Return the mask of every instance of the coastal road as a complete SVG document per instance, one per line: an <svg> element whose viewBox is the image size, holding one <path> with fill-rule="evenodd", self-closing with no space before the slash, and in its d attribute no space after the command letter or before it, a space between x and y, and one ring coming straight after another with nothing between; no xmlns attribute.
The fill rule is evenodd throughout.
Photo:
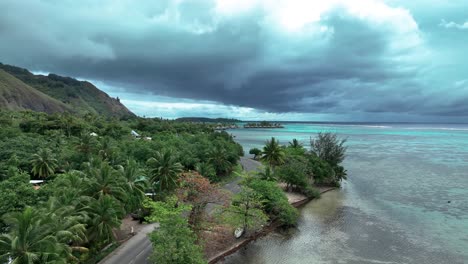
<svg viewBox="0 0 468 264"><path fill-rule="evenodd" d="M150 224L141 229L138 233L120 246L110 254L104 259L97 264L150 264L147 258L151 255L152 245L148 238L148 234L152 232L154 229L159 227L159 224Z"/></svg>
<svg viewBox="0 0 468 264"><path fill-rule="evenodd" d="M154 229L159 227L159 224L149 224L143 228L134 236L120 246L99 263L97 264L150 264L147 258L151 255L152 245L147 235L152 232ZM248 172L257 170L263 165L259 162L245 157L241 157L240 162L244 170ZM238 178L222 186L234 193L238 193L240 190L239 181L242 179Z"/></svg>
<svg viewBox="0 0 468 264"><path fill-rule="evenodd" d="M242 166L244 171L249 172L258 170L262 165L261 163L252 159L245 157L240 157L240 163ZM224 185L223 187L228 190L235 194L239 193L241 189L239 185L239 182L243 179L239 178L236 178L236 179Z"/></svg>

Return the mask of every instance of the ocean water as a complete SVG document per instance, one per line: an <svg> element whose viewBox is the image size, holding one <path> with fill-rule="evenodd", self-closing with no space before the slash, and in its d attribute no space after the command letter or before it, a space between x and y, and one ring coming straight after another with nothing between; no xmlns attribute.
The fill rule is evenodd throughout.
<svg viewBox="0 0 468 264"><path fill-rule="evenodd" d="M321 131L332 131L347 139L348 151L344 165L348 172L349 179L344 183L341 189L324 194L321 199L311 202L302 208L298 227L287 232L276 232L256 241L227 259L225 263L376 263L421 263L436 264L468 263L468 125L414 124L324 124L290 123L283 129L238 129L229 131L244 148L246 152L253 147L262 147L265 141L273 136L285 145L295 137L307 147L310 137Z"/></svg>

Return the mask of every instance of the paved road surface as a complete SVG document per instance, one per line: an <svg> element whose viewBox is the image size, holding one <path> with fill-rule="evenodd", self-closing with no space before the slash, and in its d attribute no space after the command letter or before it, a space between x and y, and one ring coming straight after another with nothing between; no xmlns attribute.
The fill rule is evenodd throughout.
<svg viewBox="0 0 468 264"><path fill-rule="evenodd" d="M156 224L150 224L141 229L137 234L119 247L100 262L97 264L150 264L148 258L151 254L152 246L147 236L150 233L160 225ZM261 163L245 157L241 157L240 162L246 172L254 171L262 165ZM227 184L223 187L234 193L238 193L240 191L239 182L242 179L237 179Z"/></svg>
<svg viewBox="0 0 468 264"><path fill-rule="evenodd" d="M246 157L240 157L240 162L245 172L255 171L261 167L263 165L259 162ZM239 193L241 189L239 185L239 180L240 182L241 178L238 178L226 184L223 187L228 190L235 194Z"/></svg>
<svg viewBox="0 0 468 264"><path fill-rule="evenodd" d="M159 227L159 224L149 224L143 228L134 236L120 246L113 252L100 262L97 264L149 264L151 263L147 260L151 253L152 246L147 236L150 233L156 228Z"/></svg>

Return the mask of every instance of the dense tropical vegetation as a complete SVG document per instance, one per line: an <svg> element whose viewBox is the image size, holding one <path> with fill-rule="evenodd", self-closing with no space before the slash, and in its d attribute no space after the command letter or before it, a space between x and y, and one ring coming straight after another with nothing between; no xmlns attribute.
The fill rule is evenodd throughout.
<svg viewBox="0 0 468 264"><path fill-rule="evenodd" d="M300 192L311 198L320 195L315 187L322 185L337 186L347 173L341 165L345 155L345 141L332 134L320 134L311 141L310 151L294 139L286 146L274 138L267 141L264 147L250 152L265 165L263 170L248 174L239 172L238 160L244 151L227 132L215 132L215 125L143 118L112 119L90 114L77 116L65 113L49 115L45 113L0 111L0 216L0 264L11 260L15 263L96 263L103 251L120 239L118 232L124 218L130 215L143 221L160 223L160 227L150 235L154 248L151 260L156 263L205 263L203 236L218 226L242 230L244 235L254 234L259 228L273 221L284 226L295 226L299 213L289 202L284 190ZM230 193L217 184L242 176L239 193Z"/></svg>
<svg viewBox="0 0 468 264"><path fill-rule="evenodd" d="M236 167L239 156L243 154L242 147L234 142L231 136L224 132L214 132L213 126L156 119L133 118L122 120L107 118L90 114L79 116L67 114L48 114L32 112L14 112L0 111L0 213L2 217L0 221L0 264L10 259L17 263L94 263L100 251L117 240L116 230L120 227L121 221L126 215L140 210L147 194L156 201L161 201L183 189L190 193L179 193L181 200L194 204L190 224L196 225L198 216L208 201L193 193L198 187L198 192L206 192L205 185L222 180ZM177 232L167 231L174 239L193 243L178 234L193 238L190 225L185 230L181 229ZM165 232L164 226L171 228L182 227L187 219L180 217L171 219L172 225L166 225L161 220L161 235ZM181 172L197 169L202 168L196 178L183 177ZM34 187L29 180L44 180L44 184ZM137 131L141 136L132 136L131 130ZM152 235L153 241L159 241L157 235Z"/></svg>
<svg viewBox="0 0 468 264"><path fill-rule="evenodd" d="M260 178L268 180L277 180L285 184L287 189L299 191L306 193L311 193L311 185L319 186L323 185L332 186L339 186L341 181L346 178L346 172L343 166L340 165L345 158L346 146L345 147L346 139L339 138L338 135L331 133L318 133L316 138L310 138L310 150L307 150L297 139L293 139L288 145L281 145L279 141L273 137L267 141L260 154L259 149L254 148L249 151L255 158L259 157L267 166L265 170L259 174Z"/></svg>

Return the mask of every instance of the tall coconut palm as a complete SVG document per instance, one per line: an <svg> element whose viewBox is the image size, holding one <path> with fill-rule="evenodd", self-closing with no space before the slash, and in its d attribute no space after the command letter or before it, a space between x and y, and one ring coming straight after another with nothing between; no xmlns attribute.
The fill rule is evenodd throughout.
<svg viewBox="0 0 468 264"><path fill-rule="evenodd" d="M110 196L102 196L97 199L93 200L90 205L87 209L87 212L90 218L88 222L89 232L88 237L92 240L98 241L104 244L113 241L116 237L113 231L114 228L118 228L121 224L120 217L122 213L119 209L118 203L115 199Z"/></svg>
<svg viewBox="0 0 468 264"><path fill-rule="evenodd" d="M86 176L86 174L80 171L71 171L60 175L53 181L52 185L53 194L62 206L68 206L83 207L85 203L81 203L89 196L86 196L88 188L90 184L89 180Z"/></svg>
<svg viewBox="0 0 468 264"><path fill-rule="evenodd" d="M125 181L124 187L127 194L128 194L128 198L126 202L126 209L130 211L137 209L143 200L145 196L145 191L148 186L148 182L147 179L139 165L135 160L127 160L125 166L119 166L118 170L122 177Z"/></svg>
<svg viewBox="0 0 468 264"><path fill-rule="evenodd" d="M111 161L113 155L115 151L115 149L113 145L110 137L105 137L99 142L101 143L100 146L99 155L101 156L102 160L106 160Z"/></svg>
<svg viewBox="0 0 468 264"><path fill-rule="evenodd" d="M88 133L82 133L76 146L77 151L83 154L83 156L87 158L88 159L90 158L92 153L94 153L97 146L99 142L98 142L96 138L92 136Z"/></svg>
<svg viewBox="0 0 468 264"><path fill-rule="evenodd" d="M273 168L284 163L285 154L279 143L280 142L273 137L272 136L271 140L267 140L262 152L263 156L262 155L261 159L269 164L271 168Z"/></svg>
<svg viewBox="0 0 468 264"><path fill-rule="evenodd" d="M68 245L60 243L54 235L50 225L40 214L40 213L32 208L28 207L22 212L16 212L6 216L5 220L10 226L10 233L0 235L0 259L10 259L11 263L20 264L58 263L67 263L66 257L63 253Z"/></svg>
<svg viewBox="0 0 468 264"><path fill-rule="evenodd" d="M89 218L86 212L82 210L77 210L76 207L68 205L63 205L60 200L55 197L51 197L40 211L43 218L49 224L52 231L58 242L68 245L74 245L63 248L68 258L74 259L75 258L72 254L72 251L87 252L86 248L76 245L75 247L75 243L81 243L87 240L85 221Z"/></svg>
<svg viewBox="0 0 468 264"><path fill-rule="evenodd" d="M50 149L40 149L38 153L34 154L32 160L31 159L32 168L31 172L35 175L41 178L46 178L54 174L55 170L57 167L57 161L53 155Z"/></svg>
<svg viewBox="0 0 468 264"><path fill-rule="evenodd" d="M224 175L228 173L232 167L232 163L229 160L229 156L227 152L223 147L217 146L216 146L209 151L208 156L208 161L215 169L217 174L220 175Z"/></svg>
<svg viewBox="0 0 468 264"><path fill-rule="evenodd" d="M276 178L272 171L270 167L265 167L264 171L259 172L258 175L260 179L270 181L276 181Z"/></svg>
<svg viewBox="0 0 468 264"><path fill-rule="evenodd" d="M177 182L179 175L182 171L183 167L181 163L177 162L173 154L168 150L162 153L156 152L153 158L148 159L147 163L149 170L150 181L153 187L156 183L159 187L160 191L168 191L172 190L177 186Z"/></svg>
<svg viewBox="0 0 468 264"><path fill-rule="evenodd" d="M125 180L120 173L119 173L114 169L106 162L103 162L99 165L91 165L87 168L86 173L89 179L89 182L87 190L88 195L93 197L98 198L102 196L111 196L116 199L124 203L127 197L125 191Z"/></svg>
<svg viewBox="0 0 468 264"><path fill-rule="evenodd" d="M298 149L296 148L301 148L303 147L301 143L300 144L298 140L294 138L291 143L290 141L289 143L290 147L294 148Z"/></svg>

